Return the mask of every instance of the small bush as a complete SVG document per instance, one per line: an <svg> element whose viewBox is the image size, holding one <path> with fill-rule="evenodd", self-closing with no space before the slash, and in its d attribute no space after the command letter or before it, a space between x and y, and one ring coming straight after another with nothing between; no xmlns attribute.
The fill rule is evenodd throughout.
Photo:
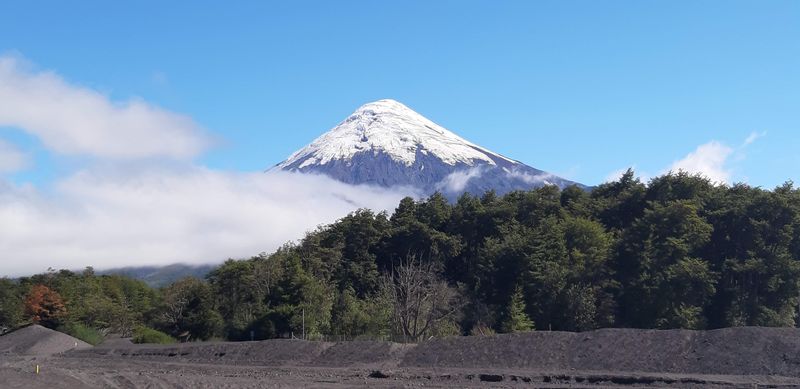
<svg viewBox="0 0 800 389"><path fill-rule="evenodd" d="M174 338L167 334L150 328L144 327L137 327L134 331L132 341L134 343L168 344L176 342Z"/></svg>
<svg viewBox="0 0 800 389"><path fill-rule="evenodd" d="M474 325L470 331L470 335L473 336L490 336L495 335L495 331L490 327L482 323L478 323Z"/></svg>
<svg viewBox="0 0 800 389"><path fill-rule="evenodd" d="M103 335L97 330L80 323L68 322L57 329L60 331L92 345L96 345L102 342L104 339Z"/></svg>

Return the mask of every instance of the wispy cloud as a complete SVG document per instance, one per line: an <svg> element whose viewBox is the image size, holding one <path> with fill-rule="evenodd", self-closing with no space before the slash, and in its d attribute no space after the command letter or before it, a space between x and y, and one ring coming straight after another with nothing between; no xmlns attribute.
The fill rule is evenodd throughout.
<svg viewBox="0 0 800 389"><path fill-rule="evenodd" d="M29 162L29 156L24 152L20 150L14 145L0 139L0 173L9 173L21 170L28 166Z"/></svg>
<svg viewBox="0 0 800 389"><path fill-rule="evenodd" d="M532 187L554 184L553 180L559 178L554 175L549 173L533 174L517 169L502 169L479 165L471 168L456 171L451 173L446 176L436 185L436 189L447 194L459 194L465 191L471 180L482 178L496 179L499 174L511 179L520 181Z"/></svg>
<svg viewBox="0 0 800 389"><path fill-rule="evenodd" d="M270 252L286 242L300 238L304 233L318 225L332 222L358 208L364 207L376 210L392 210L404 195L415 195L365 186L352 186L320 176L285 173L229 173L198 167L186 166L165 171L151 169L136 171L121 169L82 171L58 182L53 192L43 193L31 188L0 182L0 252L5 253L0 263L0 275L14 276L43 271L49 267L79 269L89 265L101 268L135 265L164 265L178 262L207 263L220 262L226 258L249 256L264 251Z"/></svg>
<svg viewBox="0 0 800 389"><path fill-rule="evenodd" d="M449 174L437 184L437 189L438 189L444 192L453 193L463 192L466 186L471 179L479 177L482 173L482 169L479 165L473 168L457 171Z"/></svg>
<svg viewBox="0 0 800 389"><path fill-rule="evenodd" d="M761 138L767 135L767 134L766 130L762 132L753 132L746 138L741 147L745 147L753 143L760 138Z"/></svg>
<svg viewBox="0 0 800 389"><path fill-rule="evenodd" d="M114 159L161 157L187 159L195 156L207 147L209 140L200 127L189 117L171 112L137 99L120 102L112 101L106 96L94 90L69 83L53 72L31 70L24 60L15 56L5 55L0 57L0 126L17 127L39 138L46 147L58 153L74 155L86 155Z"/></svg>
<svg viewBox="0 0 800 389"><path fill-rule="evenodd" d="M532 174L524 172L515 169L508 172L509 176L523 181L528 184L535 185L547 185L551 184L550 180L556 176L548 173L536 174Z"/></svg>

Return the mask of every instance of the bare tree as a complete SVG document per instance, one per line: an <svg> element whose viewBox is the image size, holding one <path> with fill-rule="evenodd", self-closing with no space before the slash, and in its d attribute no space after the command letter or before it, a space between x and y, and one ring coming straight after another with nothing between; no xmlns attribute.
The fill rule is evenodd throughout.
<svg viewBox="0 0 800 389"><path fill-rule="evenodd" d="M252 285L255 291L255 295L263 297L269 296L272 290L282 275L282 270L274 257L262 252L258 255L257 260L253 262L253 279L254 281Z"/></svg>
<svg viewBox="0 0 800 389"><path fill-rule="evenodd" d="M434 267L431 263L423 264L414 256L408 256L406 263L394 269L391 275L384 277L383 287L393 305L393 314L395 323L402 333L406 341L417 342L438 323L452 317L457 309L454 303L457 292L438 277Z"/></svg>

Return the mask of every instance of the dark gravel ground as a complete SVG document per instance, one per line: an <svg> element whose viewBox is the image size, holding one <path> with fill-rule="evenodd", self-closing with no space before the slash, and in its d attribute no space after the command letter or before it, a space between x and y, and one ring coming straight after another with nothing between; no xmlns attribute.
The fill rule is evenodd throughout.
<svg viewBox="0 0 800 389"><path fill-rule="evenodd" d="M429 341L410 350L403 358L401 366L413 367L438 366L530 368L563 370L588 370L650 372L692 374L773 375L800 377L800 330L792 328L767 328L742 327L705 331L669 330L606 329L581 333L553 332L537 332L490 337L452 338Z"/></svg>
<svg viewBox="0 0 800 389"><path fill-rule="evenodd" d="M64 352L75 349L82 349L91 348L92 346L80 340L65 334L37 325L31 325L1 336L0 337L0 357L5 356L22 355L37 356L46 356Z"/></svg>
<svg viewBox="0 0 800 389"><path fill-rule="evenodd" d="M309 387L332 388L360 386L378 387L489 387L600 388L639 387L713 388L800 387L800 331L794 329L745 327L709 331L608 329L582 333L542 332L484 337L460 337L431 340L417 345L405 345L386 342L348 342L332 343L289 340L231 343L193 343L174 345L132 345L120 340L99 346L49 355L2 352L4 343L6 350L40 350L35 343L16 348L8 346L14 338L0 339L0 388L240 388ZM40 375L34 374L35 363L43 366Z"/></svg>

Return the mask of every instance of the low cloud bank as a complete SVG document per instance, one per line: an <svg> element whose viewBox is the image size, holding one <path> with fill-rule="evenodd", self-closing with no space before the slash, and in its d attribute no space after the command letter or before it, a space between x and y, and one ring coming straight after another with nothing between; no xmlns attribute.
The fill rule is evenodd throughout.
<svg viewBox="0 0 800 389"><path fill-rule="evenodd" d="M270 252L286 242L298 239L315 226L330 223L359 208L392 211L404 195L417 195L409 191L388 190L366 186L352 186L321 176L276 172L268 173L235 173L216 171L194 166L166 170L127 171L111 169L82 171L60 181L48 193L29 187L0 182L0 252L5 253L0 271L0 276L17 276L44 271L49 267L75 269L91 266L101 269L125 266L164 265L179 262L192 264L215 263L230 257L245 257L264 251Z"/></svg>
<svg viewBox="0 0 800 389"><path fill-rule="evenodd" d="M11 127L25 132L38 140L49 153L85 157L86 165L41 186L13 183L0 178L0 276L18 276L45 271L49 268L81 269L87 266L103 269L127 266L216 263L230 257L244 257L271 251L288 241L296 240L318 225L330 223L356 209L393 210L403 195L416 195L409 190L386 190L364 186L350 186L325 177L275 172L238 173L214 170L192 163L212 142L201 126L191 118L136 98L115 102L107 94L66 80L55 72L39 70L19 55L0 55L0 127ZM0 138L0 174L16 172L29 166L29 156L15 144Z"/></svg>

